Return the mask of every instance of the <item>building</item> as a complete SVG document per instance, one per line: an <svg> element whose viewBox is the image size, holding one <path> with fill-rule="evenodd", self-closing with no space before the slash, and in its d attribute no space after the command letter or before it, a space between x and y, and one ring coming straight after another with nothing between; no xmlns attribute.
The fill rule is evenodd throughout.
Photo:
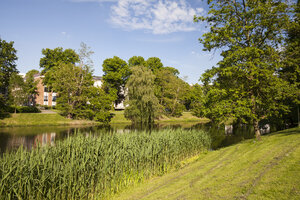
<svg viewBox="0 0 300 200"><path fill-rule="evenodd" d="M42 80L44 76L40 75L41 74L38 74L34 75L34 80L37 81L38 81L37 87L37 91L38 93L35 97L35 103L39 105L54 106L56 106L56 101L57 93L50 91L49 88L48 88L43 85L43 80Z"/></svg>

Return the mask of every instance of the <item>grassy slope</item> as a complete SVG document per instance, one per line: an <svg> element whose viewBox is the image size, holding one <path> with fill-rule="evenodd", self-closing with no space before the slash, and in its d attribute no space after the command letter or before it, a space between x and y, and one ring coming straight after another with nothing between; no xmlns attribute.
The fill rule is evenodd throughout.
<svg viewBox="0 0 300 200"><path fill-rule="evenodd" d="M283 131L262 137L262 141L248 140L238 144L202 155L193 163L177 171L162 177L158 177L151 180L134 188L129 189L115 198L120 199L217 199L300 199L300 129L296 128Z"/></svg>
<svg viewBox="0 0 300 200"><path fill-rule="evenodd" d="M163 116L158 120L155 121L158 123L162 122L163 123L168 122L166 123L179 122L207 122L210 120L203 118L199 118L192 115L191 112L183 112L183 114L180 118L172 117ZM114 111L111 113L115 114L111 121L112 124L117 123L131 123L131 121L126 119L124 116L124 111Z"/></svg>
<svg viewBox="0 0 300 200"><path fill-rule="evenodd" d="M32 113L23 113L19 114L12 114L11 117L0 120L0 126L26 126L35 125L33 126L40 125L67 125L86 124L95 124L95 122L84 120L73 120L67 119L63 117L58 114L52 114Z"/></svg>

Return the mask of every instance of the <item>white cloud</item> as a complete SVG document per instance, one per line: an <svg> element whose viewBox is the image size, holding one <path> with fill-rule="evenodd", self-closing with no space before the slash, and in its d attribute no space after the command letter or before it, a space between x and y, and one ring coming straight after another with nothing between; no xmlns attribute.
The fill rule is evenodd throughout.
<svg viewBox="0 0 300 200"><path fill-rule="evenodd" d="M134 30L141 29L147 30L155 34L166 34L174 32L187 31L192 31L196 29L196 25L192 23L194 14L198 15L203 12L203 8L193 8L184 0L180 0L176 1L172 0L119 0L117 4L113 5L111 8L111 22L117 26L130 30Z"/></svg>

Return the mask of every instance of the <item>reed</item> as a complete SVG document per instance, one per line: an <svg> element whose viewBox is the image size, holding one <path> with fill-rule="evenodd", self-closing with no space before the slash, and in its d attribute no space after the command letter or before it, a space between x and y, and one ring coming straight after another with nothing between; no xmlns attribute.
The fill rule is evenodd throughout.
<svg viewBox="0 0 300 200"><path fill-rule="evenodd" d="M55 146L39 147L31 151L27 151L23 148L19 148L17 151L4 153L0 161L0 199L102 199L127 187L155 175L161 175L165 173L182 160L200 153L210 147L210 137L204 132L193 130L188 131L182 130L165 130L150 133L142 132L136 132L125 134L100 134L96 136L79 134L60 142L57 142Z"/></svg>

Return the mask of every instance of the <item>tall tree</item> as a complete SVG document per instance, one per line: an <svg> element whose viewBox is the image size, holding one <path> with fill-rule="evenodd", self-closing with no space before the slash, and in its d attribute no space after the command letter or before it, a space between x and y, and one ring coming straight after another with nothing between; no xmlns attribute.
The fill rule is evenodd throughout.
<svg viewBox="0 0 300 200"><path fill-rule="evenodd" d="M91 47L89 47L83 42L80 43L80 48L78 52L79 60L79 64L81 68L82 68L89 73L92 73L93 71L94 64L92 58L91 60L91 56L95 53L91 50Z"/></svg>
<svg viewBox="0 0 300 200"><path fill-rule="evenodd" d="M42 80L44 84L51 88L53 83L55 82L56 78L54 75L55 71L63 64L74 64L79 62L79 57L77 53L72 49L68 49L64 50L60 47L57 48L53 49L45 48L47 49L42 49L42 54L45 56L40 59L40 68L42 68L42 69L41 73L46 77Z"/></svg>
<svg viewBox="0 0 300 200"><path fill-rule="evenodd" d="M17 72L16 63L15 63L17 59L16 52L17 52L13 46L15 42L6 42L4 39L3 41L0 37L0 100L1 102L1 98L3 102L1 104L5 105L8 97L8 93L9 89L8 90L11 75Z"/></svg>
<svg viewBox="0 0 300 200"><path fill-rule="evenodd" d="M130 74L129 68L126 62L126 61L123 60L116 56L112 57L114 58L109 58L105 60L104 61L102 67L103 65L103 71L104 73L103 78L105 91L108 93L113 93L118 96L115 100L115 103L118 104L124 100L125 96L125 85Z"/></svg>
<svg viewBox="0 0 300 200"><path fill-rule="evenodd" d="M204 46L204 50L209 51L218 49L222 50L221 56L224 58L218 63L218 66L206 71L202 78L205 85L206 95L208 98L206 101L207 110L203 113L208 117L216 121L223 121L229 118L240 119L251 123L254 127L256 137L260 138L259 121L277 114L279 110L288 111L290 108L282 103L283 99L293 93L292 89L287 82L279 78L276 72L281 67L279 45L283 43L285 27L289 20L289 9L287 3L277 0L267 0L263 1L251 0L209 0L210 10L207 17L194 17L196 22L200 20L209 22L210 27L210 31L204 34L200 41Z"/></svg>
<svg viewBox="0 0 300 200"><path fill-rule="evenodd" d="M155 77L152 72L152 71L142 66L135 66L131 68L132 74L129 79L126 85L128 89L128 94L127 99L124 103L128 106L125 108L125 117L129 119L134 123L150 124L154 122L154 118L156 117L158 109L158 100L154 94L154 81Z"/></svg>
<svg viewBox="0 0 300 200"><path fill-rule="evenodd" d="M63 115L73 119L76 118L86 118L88 114L88 104L87 106L89 89L93 85L92 76L90 73L85 73L85 71L81 68L70 63L66 64L63 63L55 70L54 75L56 77L56 81L52 84L54 91L58 93L57 104L57 109L61 110L62 114Z"/></svg>

